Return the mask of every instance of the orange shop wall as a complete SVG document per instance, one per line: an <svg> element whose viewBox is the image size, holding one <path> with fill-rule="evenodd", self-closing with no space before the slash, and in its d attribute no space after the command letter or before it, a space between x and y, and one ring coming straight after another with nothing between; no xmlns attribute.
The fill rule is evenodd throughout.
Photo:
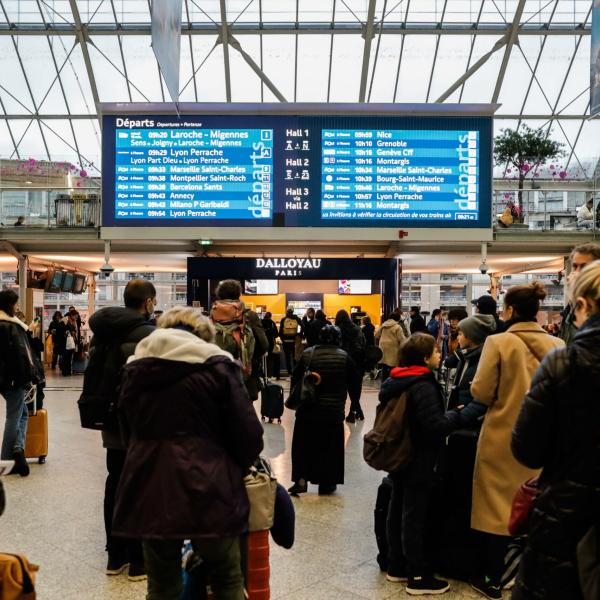
<svg viewBox="0 0 600 600"><path fill-rule="evenodd" d="M343 309L350 313L352 306L360 306L362 311L367 313L375 326L381 323L381 294L361 295L324 294L323 308L328 318L334 318L338 310Z"/></svg>
<svg viewBox="0 0 600 600"><path fill-rule="evenodd" d="M266 311L270 312L275 316L280 315L284 315L286 310L286 294L278 294L276 295L243 295L241 298L247 307L255 310L256 306L266 306Z"/></svg>

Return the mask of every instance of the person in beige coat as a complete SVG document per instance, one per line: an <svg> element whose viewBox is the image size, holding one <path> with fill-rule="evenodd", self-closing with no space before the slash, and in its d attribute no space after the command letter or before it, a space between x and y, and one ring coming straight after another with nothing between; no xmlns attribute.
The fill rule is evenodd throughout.
<svg viewBox="0 0 600 600"><path fill-rule="evenodd" d="M504 317L508 329L504 332L487 338L471 389L473 399L489 407L484 419L478 444L473 484L472 528L480 533L482 565L471 583L474 588L488 598L502 598L500 579L504 569L504 559L509 541L508 523L513 499L517 490L523 482L537 474L516 461L511 452L511 434L533 375L545 355L554 348L565 345L563 341L546 333L537 323L536 318L541 301L547 296L542 283L536 281L528 285L512 286L505 295Z"/></svg>
<svg viewBox="0 0 600 600"><path fill-rule="evenodd" d="M375 334L375 340L383 354L380 364L382 365L382 382L388 378L392 368L399 366L400 354L401 347L406 340L406 337L399 323L401 316L399 311L393 311L388 317Z"/></svg>

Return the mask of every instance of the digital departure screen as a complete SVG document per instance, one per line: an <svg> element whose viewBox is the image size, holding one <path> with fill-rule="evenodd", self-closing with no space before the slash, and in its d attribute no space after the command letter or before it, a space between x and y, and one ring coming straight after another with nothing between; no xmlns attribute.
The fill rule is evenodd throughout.
<svg viewBox="0 0 600 600"><path fill-rule="evenodd" d="M492 117L448 117L305 115L210 115L203 116L171 115L103 116L103 226L347 227L491 227L491 161Z"/></svg>

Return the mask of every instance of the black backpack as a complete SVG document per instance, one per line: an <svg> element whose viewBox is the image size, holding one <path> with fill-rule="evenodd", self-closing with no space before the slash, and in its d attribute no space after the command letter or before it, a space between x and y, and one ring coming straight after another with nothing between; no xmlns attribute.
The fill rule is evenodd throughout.
<svg viewBox="0 0 600 600"><path fill-rule="evenodd" d="M78 404L81 424L83 428L98 430L110 430L115 428L117 424L116 408L117 390L120 380L120 371L125 361L121 348L123 340L118 339L107 342L99 342L95 339L90 351L88 364L84 373L83 388Z"/></svg>

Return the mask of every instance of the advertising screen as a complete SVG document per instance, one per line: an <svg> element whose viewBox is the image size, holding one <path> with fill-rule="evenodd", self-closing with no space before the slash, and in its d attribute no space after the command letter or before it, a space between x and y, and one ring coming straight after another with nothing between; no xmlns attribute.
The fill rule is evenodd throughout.
<svg viewBox="0 0 600 600"><path fill-rule="evenodd" d="M103 116L103 226L338 227L491 227L491 179L492 117L351 115L211 115L167 115Z"/></svg>
<svg viewBox="0 0 600 600"><path fill-rule="evenodd" d="M346 295L351 294L372 294L372 280L338 280L338 293Z"/></svg>

